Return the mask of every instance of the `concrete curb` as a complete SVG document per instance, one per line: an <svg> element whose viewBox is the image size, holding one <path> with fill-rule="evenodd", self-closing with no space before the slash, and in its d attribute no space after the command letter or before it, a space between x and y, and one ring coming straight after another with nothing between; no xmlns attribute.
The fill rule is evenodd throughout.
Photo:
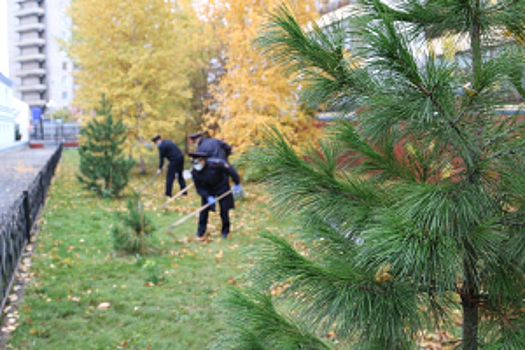
<svg viewBox="0 0 525 350"><path fill-rule="evenodd" d="M0 154L6 153L22 149L28 147L29 143L28 141L19 141L12 144L11 144L4 146L0 145Z"/></svg>

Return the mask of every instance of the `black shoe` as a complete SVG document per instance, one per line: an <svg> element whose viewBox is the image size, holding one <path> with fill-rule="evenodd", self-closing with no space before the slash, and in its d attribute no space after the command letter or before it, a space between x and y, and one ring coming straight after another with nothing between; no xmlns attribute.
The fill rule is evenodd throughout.
<svg viewBox="0 0 525 350"><path fill-rule="evenodd" d="M224 239L228 239L228 234L222 234L222 238Z"/></svg>

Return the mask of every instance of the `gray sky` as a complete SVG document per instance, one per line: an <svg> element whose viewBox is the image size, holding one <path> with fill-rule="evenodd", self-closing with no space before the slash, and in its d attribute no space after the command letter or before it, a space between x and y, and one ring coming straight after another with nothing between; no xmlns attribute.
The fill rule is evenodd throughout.
<svg viewBox="0 0 525 350"><path fill-rule="evenodd" d="M8 56L7 49L8 51L7 38L7 0L0 0L0 71L6 76L8 76Z"/></svg>

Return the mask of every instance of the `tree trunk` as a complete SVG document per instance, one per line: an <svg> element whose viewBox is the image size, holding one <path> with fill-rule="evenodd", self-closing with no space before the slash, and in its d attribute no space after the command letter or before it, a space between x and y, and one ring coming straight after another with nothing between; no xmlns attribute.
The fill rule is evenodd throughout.
<svg viewBox="0 0 525 350"><path fill-rule="evenodd" d="M462 339L463 341L462 350L478 350L478 321L479 299L479 292L476 279L477 274L476 263L476 258L473 250L469 243L464 244L465 250L465 255L463 263L464 271L464 281L460 293L463 311L463 326Z"/></svg>
<svg viewBox="0 0 525 350"><path fill-rule="evenodd" d="M187 154L189 152L188 137L188 119L186 119L184 129L185 127L185 133L184 131L185 136L184 141L184 154Z"/></svg>
<svg viewBox="0 0 525 350"><path fill-rule="evenodd" d="M137 105L138 125L139 135L138 140L139 158L140 170L140 174L145 174L146 172L146 165L144 160L142 151L143 151L142 147L144 141L140 131L142 127L142 112L143 114L142 106L141 102L138 102ZM138 82L136 80L135 85L138 85Z"/></svg>
<svg viewBox="0 0 525 350"><path fill-rule="evenodd" d="M462 339L463 341L462 350L477 350L478 346L479 290L477 282L477 271L476 266L477 258L473 249L469 242L464 242L465 256L463 261L464 275L464 280L460 293L463 311L463 322ZM479 90L482 69L481 24L481 0L474 0L472 4L471 23L470 36L472 56L472 64L473 70L472 83L475 93ZM474 172L469 169L469 182L474 182L473 176ZM475 153L472 158L477 161L480 158ZM480 142L482 139L481 135L482 129L478 135Z"/></svg>
<svg viewBox="0 0 525 350"><path fill-rule="evenodd" d="M463 319L463 343L462 350L477 350L478 348L477 337L478 339L478 310L479 304L477 299L475 295L466 294L468 295L462 295Z"/></svg>
<svg viewBox="0 0 525 350"><path fill-rule="evenodd" d="M142 154L140 154L139 159L140 168L140 172L141 174L145 174L146 172L146 165Z"/></svg>

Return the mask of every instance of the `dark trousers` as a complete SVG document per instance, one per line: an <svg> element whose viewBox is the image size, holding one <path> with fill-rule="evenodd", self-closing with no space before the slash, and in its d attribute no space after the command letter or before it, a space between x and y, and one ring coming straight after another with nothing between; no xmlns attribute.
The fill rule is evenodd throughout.
<svg viewBox="0 0 525 350"><path fill-rule="evenodd" d="M229 234L230 230L229 209L231 208L231 204L227 200L223 199L219 201L221 222L222 222L222 227L221 232L223 237L225 237ZM202 237L206 231L209 212L210 210L214 210L214 206L206 209L200 212L198 226L197 236ZM201 203L204 205L208 204L206 198L202 198Z"/></svg>
<svg viewBox="0 0 525 350"><path fill-rule="evenodd" d="M185 188L186 184L183 176L184 158L179 159L181 160L170 161L168 167L166 178L166 188L165 195L171 197L172 195L173 181L174 183L175 176L177 176L178 182L181 190Z"/></svg>

